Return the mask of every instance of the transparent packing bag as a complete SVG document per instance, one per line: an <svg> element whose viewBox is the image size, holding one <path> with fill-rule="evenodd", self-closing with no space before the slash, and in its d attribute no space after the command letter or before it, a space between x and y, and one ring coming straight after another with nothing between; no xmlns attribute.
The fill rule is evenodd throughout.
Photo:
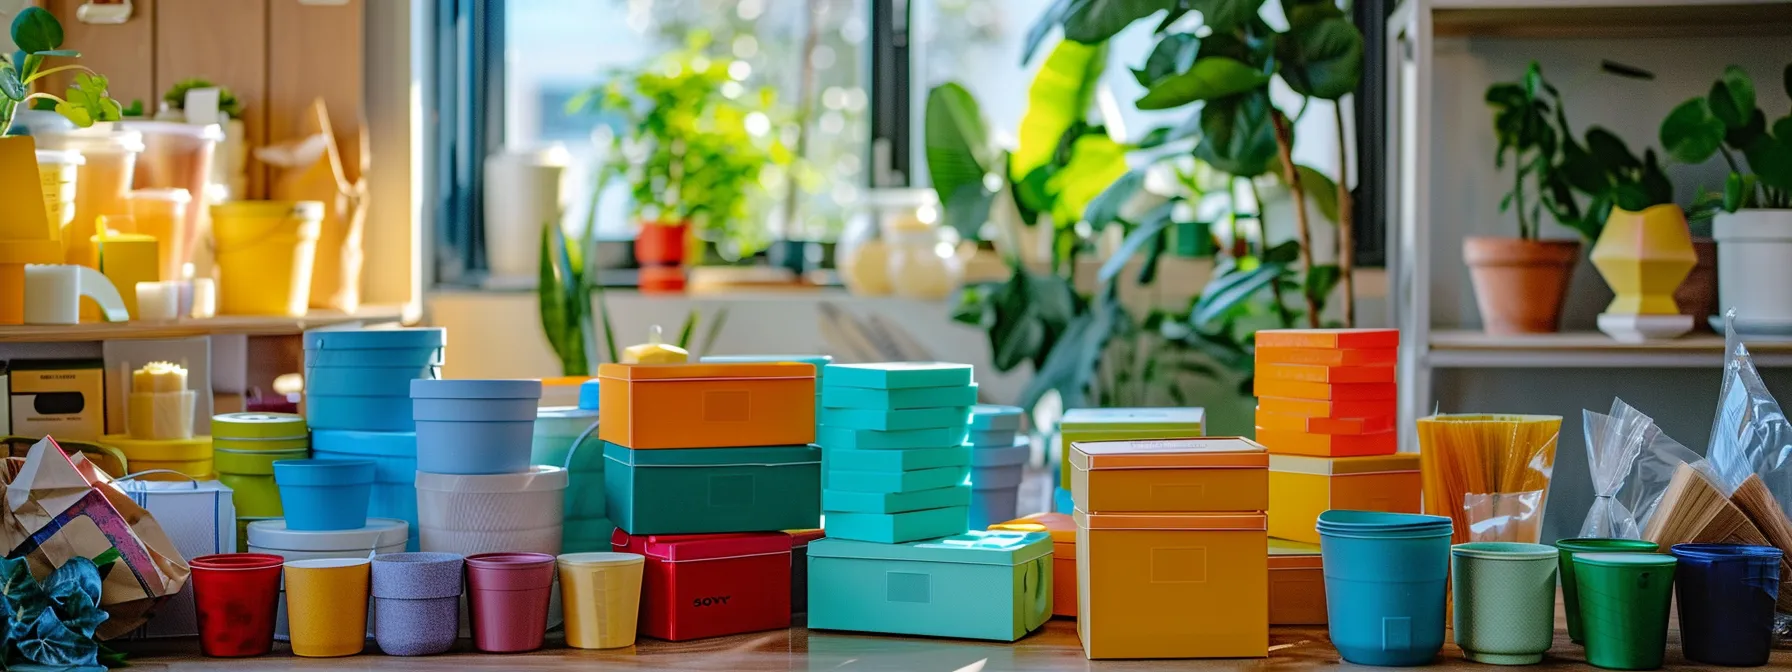
<svg viewBox="0 0 1792 672"><path fill-rule="evenodd" d="M1724 377L1707 453L1716 485L1745 514L1769 542L1787 555L1782 559L1778 611L1792 614L1792 521L1792 440L1792 425L1762 379L1746 347L1734 330L1734 310L1726 314L1726 341Z"/></svg>
<svg viewBox="0 0 1792 672"><path fill-rule="evenodd" d="M1651 418L1619 399L1614 399L1609 415L1583 410L1583 425L1595 498L1578 533L1578 537L1596 537L1640 539L1649 519L1665 494L1675 471L1680 465L1696 463L1702 458L1661 431Z"/></svg>

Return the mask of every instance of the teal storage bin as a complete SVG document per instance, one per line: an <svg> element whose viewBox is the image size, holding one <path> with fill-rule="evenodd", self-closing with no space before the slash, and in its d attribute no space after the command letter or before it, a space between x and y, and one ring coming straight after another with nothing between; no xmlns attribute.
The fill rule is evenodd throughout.
<svg viewBox="0 0 1792 672"><path fill-rule="evenodd" d="M897 513L958 506L968 506L971 499L971 488L966 484L951 487L902 493L872 493L823 490L822 509L829 512L868 513Z"/></svg>
<svg viewBox="0 0 1792 672"><path fill-rule="evenodd" d="M828 385L818 380L819 395L823 406L830 408L845 408L895 410L926 408L968 406L976 403L978 391L976 384L890 390Z"/></svg>
<svg viewBox="0 0 1792 672"><path fill-rule="evenodd" d="M954 428L967 425L970 413L969 407L942 407L900 410L844 409L823 409L820 425L849 429L891 431Z"/></svg>
<svg viewBox="0 0 1792 672"><path fill-rule="evenodd" d="M910 471L943 467L962 467L971 464L972 450L968 447L957 447L914 450L862 450L823 448L824 469L832 470L859 471Z"/></svg>
<svg viewBox="0 0 1792 672"><path fill-rule="evenodd" d="M963 445L968 434L968 425L962 423L955 427L888 431L851 429L825 425L818 428L817 444L827 448L863 450L908 450L955 447Z"/></svg>
<svg viewBox="0 0 1792 672"><path fill-rule="evenodd" d="M808 546L808 628L818 629L1013 641L1038 628L1052 616L1052 541L1047 532L979 531L924 542L895 544L866 543L835 538L831 516L827 539L816 540Z"/></svg>
<svg viewBox="0 0 1792 672"><path fill-rule="evenodd" d="M828 367L826 385L831 386L882 389L899 389L969 385L972 381L973 369L972 365L938 362L887 362L859 364L836 364Z"/></svg>
<svg viewBox="0 0 1792 672"><path fill-rule="evenodd" d="M820 528L820 450L811 446L634 450L605 442L604 487L608 519L629 534L697 534Z"/></svg>
<svg viewBox="0 0 1792 672"><path fill-rule="evenodd" d="M968 507L961 506L891 514L839 512L828 512L825 529L827 537L888 544L901 543L963 534L967 530Z"/></svg>
<svg viewBox="0 0 1792 672"><path fill-rule="evenodd" d="M971 470L966 467L942 467L904 472L878 471L849 471L829 469L824 477L825 487L830 490L865 493L904 493L944 488L965 484Z"/></svg>

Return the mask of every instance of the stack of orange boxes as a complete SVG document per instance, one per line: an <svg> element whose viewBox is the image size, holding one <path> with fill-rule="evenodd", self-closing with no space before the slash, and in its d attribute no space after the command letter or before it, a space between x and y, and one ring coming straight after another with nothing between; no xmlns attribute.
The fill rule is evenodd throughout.
<svg viewBox="0 0 1792 672"><path fill-rule="evenodd" d="M1270 453L1268 536L1291 543L1271 542L1270 621L1278 625L1314 624L1314 611L1298 609L1298 599L1278 599L1278 593L1308 591L1315 582L1321 584L1316 517L1328 508L1416 513L1421 509L1419 461L1417 453L1398 453L1396 366L1400 332L1393 329L1295 329L1259 331L1256 336L1256 438Z"/></svg>

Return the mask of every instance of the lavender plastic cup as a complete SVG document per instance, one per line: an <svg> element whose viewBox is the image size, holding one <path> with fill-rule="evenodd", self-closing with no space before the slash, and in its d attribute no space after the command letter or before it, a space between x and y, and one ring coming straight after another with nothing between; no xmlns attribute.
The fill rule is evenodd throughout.
<svg viewBox="0 0 1792 672"><path fill-rule="evenodd" d="M405 656L433 655L445 652L453 646L458 634L459 610L464 559L460 555L451 553L397 553L375 556L372 563L371 591L375 604L376 639L382 651L388 655Z"/></svg>

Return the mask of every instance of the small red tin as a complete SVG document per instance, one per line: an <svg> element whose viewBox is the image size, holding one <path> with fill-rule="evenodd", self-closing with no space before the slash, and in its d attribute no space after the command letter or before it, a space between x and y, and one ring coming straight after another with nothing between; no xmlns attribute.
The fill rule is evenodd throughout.
<svg viewBox="0 0 1792 672"><path fill-rule="evenodd" d="M639 631L642 635L672 641L683 641L790 627L791 615L791 536L782 532L686 535L629 535L618 528L611 537L614 550L645 555Z"/></svg>

